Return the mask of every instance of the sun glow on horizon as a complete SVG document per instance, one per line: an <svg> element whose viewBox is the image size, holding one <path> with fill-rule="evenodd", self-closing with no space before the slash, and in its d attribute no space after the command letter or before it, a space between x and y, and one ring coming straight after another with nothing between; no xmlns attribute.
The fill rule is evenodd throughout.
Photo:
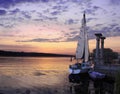
<svg viewBox="0 0 120 94"><path fill-rule="evenodd" d="M71 42L20 42L17 44L10 42L12 41L8 42L7 40L8 44L9 45L4 45L0 47L0 50L8 50L17 51L32 52L38 52L49 53L64 54L70 54L74 55L76 51L77 41ZM109 37L105 39L105 48L110 48L114 50L112 51L120 52L119 45L120 47L119 43L120 45L120 41L117 40L120 40L120 37ZM91 39L93 40L89 40L89 44L90 52L94 51L92 50L95 49L96 45L96 39Z"/></svg>

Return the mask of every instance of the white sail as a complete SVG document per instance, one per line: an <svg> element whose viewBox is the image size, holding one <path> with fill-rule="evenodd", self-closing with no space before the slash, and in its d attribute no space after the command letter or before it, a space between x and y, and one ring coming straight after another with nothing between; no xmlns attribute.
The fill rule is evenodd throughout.
<svg viewBox="0 0 120 94"><path fill-rule="evenodd" d="M88 40L88 36L86 31L85 34L85 49L84 60L86 63L89 59L89 49Z"/></svg>
<svg viewBox="0 0 120 94"><path fill-rule="evenodd" d="M88 61L89 55L89 51L88 42L88 38L86 28L86 24L85 13L84 13L82 21L82 25L79 35L77 47L76 52L76 59L83 59L86 63Z"/></svg>

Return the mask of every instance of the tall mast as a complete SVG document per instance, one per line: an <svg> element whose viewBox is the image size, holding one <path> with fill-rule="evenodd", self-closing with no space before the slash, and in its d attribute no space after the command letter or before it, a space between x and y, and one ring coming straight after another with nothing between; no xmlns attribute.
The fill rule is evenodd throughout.
<svg viewBox="0 0 120 94"><path fill-rule="evenodd" d="M89 59L89 48L88 37L86 24L86 20L85 11L84 12L84 28L83 26L84 30L85 40L85 47L84 52L85 50L84 56L84 60L86 63Z"/></svg>
<svg viewBox="0 0 120 94"><path fill-rule="evenodd" d="M87 61L88 61L89 50L88 45L88 40L86 28L86 22L85 11L83 14L82 24L79 35L78 40L78 42L76 52L76 58L77 60L80 59L84 59L82 60L86 62Z"/></svg>
<svg viewBox="0 0 120 94"><path fill-rule="evenodd" d="M86 26L86 21L85 10L83 16L84 23Z"/></svg>

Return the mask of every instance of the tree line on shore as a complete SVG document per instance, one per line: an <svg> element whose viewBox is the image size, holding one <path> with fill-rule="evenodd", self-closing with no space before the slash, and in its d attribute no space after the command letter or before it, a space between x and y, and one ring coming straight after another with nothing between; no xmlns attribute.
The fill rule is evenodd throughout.
<svg viewBox="0 0 120 94"><path fill-rule="evenodd" d="M58 54L48 53L44 53L30 52L18 52L10 51L6 51L0 50L0 56L8 56L19 57L23 56L24 57L70 57L73 55L62 54Z"/></svg>

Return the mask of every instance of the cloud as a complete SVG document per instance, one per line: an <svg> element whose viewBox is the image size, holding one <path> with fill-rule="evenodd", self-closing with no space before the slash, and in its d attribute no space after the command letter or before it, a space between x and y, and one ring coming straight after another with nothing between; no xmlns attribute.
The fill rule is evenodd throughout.
<svg viewBox="0 0 120 94"><path fill-rule="evenodd" d="M1 23L0 22L0 26L3 27L5 25Z"/></svg>
<svg viewBox="0 0 120 94"><path fill-rule="evenodd" d="M1 37L4 37L2 36L7 37L16 37L12 34L0 34Z"/></svg>
<svg viewBox="0 0 120 94"><path fill-rule="evenodd" d="M100 1L98 2L103 2L97 5L98 1L95 5L94 2L92 2L96 0L0 0L0 7L3 7L0 9L0 13L1 19L0 17L1 22L0 23L0 27L10 28L14 26L17 28L18 24L20 25L30 24L34 25L33 24L40 23L40 26L44 26L43 29L43 31L47 30L48 28L54 26L56 24L59 29L53 30L53 31L58 32L63 30L67 33L63 33L62 41L60 38L56 39L38 38L22 41L25 42L48 42L67 41L72 41L77 40L78 35L79 31L78 28L80 25L80 23L78 23L82 17L81 16L84 10L85 10L88 18L87 17L87 23L90 22L91 27L88 28L89 36L91 38L95 38L94 35L94 33L98 32L102 33L106 36L118 36L120 35L119 32L120 26L117 24L119 20L118 18L119 14L120 13L115 10L114 13L112 10L116 7L106 6L102 6L103 3L104 2ZM115 15L117 15L113 18L117 21L112 24L110 24L112 20L110 20L106 17L110 16L111 18ZM109 0L112 4L112 2L115 4L120 2L120 1L116 0ZM106 14L103 11L104 9L108 11ZM6 8L11 8L9 9L4 9ZM111 14L109 11L113 12ZM50 28L51 30L51 32L53 28ZM36 26L37 29L38 24ZM104 13L104 15L100 15L103 14ZM41 29L40 33L42 31ZM36 35L37 37L39 36L37 35ZM102 18L105 17L104 19ZM103 23L105 24L100 24ZM22 27L21 30L22 32Z"/></svg>
<svg viewBox="0 0 120 94"><path fill-rule="evenodd" d="M64 4L70 1L68 0L56 0L56 3L59 4Z"/></svg>
<svg viewBox="0 0 120 94"><path fill-rule="evenodd" d="M35 18L34 21L46 21L46 20L51 21L57 21L58 17L56 16L46 15L43 13L37 12L37 14L39 18ZM39 20L37 20L37 19L38 19Z"/></svg>
<svg viewBox="0 0 120 94"><path fill-rule="evenodd" d="M118 24L111 24L107 26L104 26L104 25L102 26L102 24L98 24L97 26L99 27L99 26L102 26L101 28L98 29L94 29L89 27L88 29L89 34L88 34L90 39L92 39L96 37L94 36L95 33L102 33L105 37L115 37L115 36L120 36L120 26ZM96 25L95 26L96 26Z"/></svg>
<svg viewBox="0 0 120 94"><path fill-rule="evenodd" d="M10 15L16 14L16 13L20 12L20 9L17 8L8 12L10 12Z"/></svg>
<svg viewBox="0 0 120 94"><path fill-rule="evenodd" d="M77 41L79 36L80 35L75 35L77 36L71 37L69 39L69 36L66 40L66 42Z"/></svg>
<svg viewBox="0 0 120 94"><path fill-rule="evenodd" d="M18 42L60 42L60 40L61 38L48 39L46 38L35 38L37 39L26 40L20 41L22 40L15 41Z"/></svg>
<svg viewBox="0 0 120 94"><path fill-rule="evenodd" d="M54 16L55 15L57 15L61 13L58 11L55 11L53 12L50 13Z"/></svg>
<svg viewBox="0 0 120 94"><path fill-rule="evenodd" d="M95 27L99 27L104 25L103 24L96 24Z"/></svg>
<svg viewBox="0 0 120 94"><path fill-rule="evenodd" d="M12 28L16 25L13 23L8 23L10 22L6 23L0 23L0 27L8 28Z"/></svg>
<svg viewBox="0 0 120 94"><path fill-rule="evenodd" d="M120 36L120 32L118 31L120 31L120 27L119 24L110 24L107 26L102 25L104 24L98 24L96 25L95 26L95 27L99 27L101 28L96 28L98 29L91 27L87 27L88 34L88 38L91 39L95 39L95 35L93 34L98 33L102 33L103 35L103 36L107 37L111 37ZM56 38L51 39L45 38L36 38L29 40L20 40L16 42L64 42L77 41L78 39L79 34L80 30L79 29L75 30L74 28L70 28L71 30L71 32L60 31L63 33L63 36Z"/></svg>
<svg viewBox="0 0 120 94"><path fill-rule="evenodd" d="M27 50L35 48L35 47L28 45L4 45L0 44L1 49L10 50L14 50L12 51L18 50L19 51L23 49L21 48L25 48L23 50L27 51Z"/></svg>
<svg viewBox="0 0 120 94"><path fill-rule="evenodd" d="M39 2L44 3L48 3L50 1L48 0L0 0L0 7L5 8L9 8L18 4L25 3L35 3Z"/></svg>
<svg viewBox="0 0 120 94"><path fill-rule="evenodd" d="M96 6L92 6L87 8L86 8L85 12L88 14L95 15L95 12L101 9L100 7Z"/></svg>
<svg viewBox="0 0 120 94"><path fill-rule="evenodd" d="M109 0L110 2L110 4L115 5L120 5L120 0Z"/></svg>
<svg viewBox="0 0 120 94"><path fill-rule="evenodd" d="M40 0L45 3L50 1L48 0Z"/></svg>
<svg viewBox="0 0 120 94"><path fill-rule="evenodd" d="M76 20L69 18L71 19L66 20L65 23L66 24L68 25L77 24L78 20Z"/></svg>
<svg viewBox="0 0 120 94"><path fill-rule="evenodd" d="M94 21L98 19L96 18L87 18L87 23L91 21Z"/></svg>
<svg viewBox="0 0 120 94"><path fill-rule="evenodd" d="M5 15L7 12L4 10L0 10L0 15Z"/></svg>
<svg viewBox="0 0 120 94"><path fill-rule="evenodd" d="M29 12L23 11L21 13L25 18L30 19L31 17Z"/></svg>
<svg viewBox="0 0 120 94"><path fill-rule="evenodd" d="M113 23L115 24L110 24L107 26L102 25L104 24L97 24L93 27L99 27L101 28L95 29L91 27L87 27L88 34L88 38L90 39L94 39L95 37L96 36L93 34L97 33L102 33L103 35L103 36L107 37L111 37L120 36L120 28L119 24ZM64 36L68 38L64 41L77 41L78 40L79 32L81 31L73 31L73 32L65 34L66 35ZM71 29L74 30L74 29L75 28Z"/></svg>
<svg viewBox="0 0 120 94"><path fill-rule="evenodd" d="M59 4L54 4L56 5L53 5L52 9L54 14L55 13L56 13L60 15L62 12L67 12L68 10L68 6L70 5L61 4L63 5Z"/></svg>

